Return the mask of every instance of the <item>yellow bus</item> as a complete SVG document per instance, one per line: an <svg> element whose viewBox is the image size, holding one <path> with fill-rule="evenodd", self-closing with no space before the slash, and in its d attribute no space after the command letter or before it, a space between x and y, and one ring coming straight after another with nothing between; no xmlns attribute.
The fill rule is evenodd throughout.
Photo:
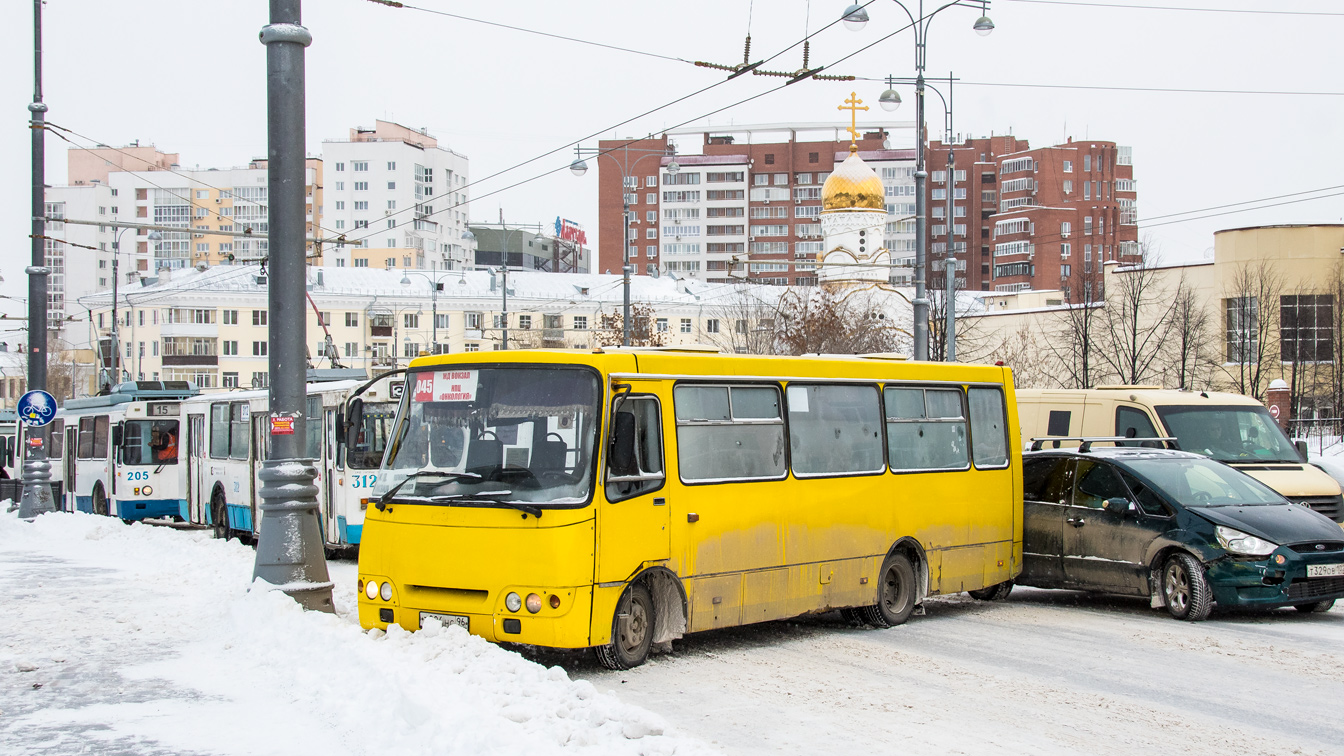
<svg viewBox="0 0 1344 756"><path fill-rule="evenodd" d="M682 634L840 609L850 617L882 628L903 623L926 596L967 591L984 600L1005 597L1021 566L1022 488L1016 405L1009 368L909 362L891 355L774 357L716 354L710 350L610 348L591 351L518 351L435 356L414 360L383 461L380 486L368 503L359 562L359 616L364 627L417 629L432 618L494 641L573 649L589 647L611 669L635 666Z"/></svg>

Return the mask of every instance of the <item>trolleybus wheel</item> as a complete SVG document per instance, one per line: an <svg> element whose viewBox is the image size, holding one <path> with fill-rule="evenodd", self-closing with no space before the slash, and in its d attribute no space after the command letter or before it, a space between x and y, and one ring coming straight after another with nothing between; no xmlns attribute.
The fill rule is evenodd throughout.
<svg viewBox="0 0 1344 756"><path fill-rule="evenodd" d="M227 508L224 495L221 490L216 489L211 498L211 511L210 509L213 537L226 540L230 534L227 517Z"/></svg>
<svg viewBox="0 0 1344 756"><path fill-rule="evenodd" d="M98 515L107 516L109 512L107 497L101 483L95 485L92 494L92 513Z"/></svg>
<svg viewBox="0 0 1344 756"><path fill-rule="evenodd" d="M618 603L613 623L610 644L594 648L596 657L604 667L614 670L628 669L641 665L647 659L650 652L654 630L654 610L652 598L648 590L643 584L635 583L629 586Z"/></svg>
<svg viewBox="0 0 1344 756"><path fill-rule="evenodd" d="M874 605L860 608L859 611L864 621L876 627L883 628L903 624L913 611L915 603L915 575L913 567L905 555L897 553L887 557L882 566L879 575L877 595L877 601Z"/></svg>

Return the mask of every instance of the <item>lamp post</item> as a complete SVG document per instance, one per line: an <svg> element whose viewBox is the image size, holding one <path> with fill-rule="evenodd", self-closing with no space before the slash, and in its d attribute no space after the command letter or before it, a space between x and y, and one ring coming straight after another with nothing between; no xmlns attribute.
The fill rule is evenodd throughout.
<svg viewBox="0 0 1344 756"><path fill-rule="evenodd" d="M942 11L955 6L979 8L982 14L973 25L973 29L983 37L994 30L994 25L987 15L988 0L952 0L925 14L923 0L914 3L918 11L918 17L900 0L892 0L906 13L915 36L916 142L916 261L914 273L915 295L913 302L913 323L915 359L928 360L928 311L929 303L926 290L927 252L928 247L925 190L927 174L925 166L924 103L926 48L929 27L934 16ZM870 18L864 5L854 4L847 7L842 16L843 24L852 31L860 31ZM885 91L879 104L889 110L900 104L899 95L892 100Z"/></svg>
<svg viewBox="0 0 1344 756"><path fill-rule="evenodd" d="M430 273L415 271L405 271L399 283L403 286L408 286L412 283L409 276L413 275L424 277L430 284L432 312L431 333L431 353L440 354L437 338L437 296L444 276L435 276Z"/></svg>
<svg viewBox="0 0 1344 756"><path fill-rule="evenodd" d="M630 170L637 166L640 161L651 156L675 158L675 152L670 143L665 150L629 149L628 145L621 148L623 159L617 160L613 154L614 150L606 150L576 146L576 158L570 165L571 172L576 176L582 176L589 170L583 156L609 157L621 171L621 188L623 200L622 268L623 284L623 346L631 346L631 277L629 225L630 221L630 207L628 185ZM674 175L679 172L680 165L674 159L664 168L668 173ZM647 153L630 162L629 153L633 151Z"/></svg>
<svg viewBox="0 0 1344 756"><path fill-rule="evenodd" d="M499 268L490 269L491 275L499 275L501 279L502 301L502 350L509 350L509 344L508 311L507 307L508 285L507 281L509 269L508 263L509 245L509 240L513 234L526 229L534 233L534 241L543 239L540 232L541 224L520 224L511 228L502 221L498 223L475 223L474 226L491 228L498 227L501 233L501 259Z"/></svg>
<svg viewBox="0 0 1344 756"><path fill-rule="evenodd" d="M112 315L111 338L112 356L110 374L104 385L104 389L110 389L111 384L119 383L121 378L120 362L119 317L119 237L130 227L121 227L115 232L112 248L113 252L112 271ZM151 241L158 241L163 238L161 233L157 231L150 231L147 237Z"/></svg>

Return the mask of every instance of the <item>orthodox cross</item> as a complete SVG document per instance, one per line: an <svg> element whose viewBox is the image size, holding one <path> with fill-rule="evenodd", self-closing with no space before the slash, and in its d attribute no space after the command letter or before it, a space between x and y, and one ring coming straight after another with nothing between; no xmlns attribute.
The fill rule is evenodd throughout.
<svg viewBox="0 0 1344 756"><path fill-rule="evenodd" d="M851 97L843 101L845 104L838 106L838 110L851 110L851 126L847 129L851 136L851 152L857 152L857 141L860 137L860 133L857 129L857 111L861 110L866 111L870 110L868 106L861 106L863 101L857 98L856 92L851 92Z"/></svg>

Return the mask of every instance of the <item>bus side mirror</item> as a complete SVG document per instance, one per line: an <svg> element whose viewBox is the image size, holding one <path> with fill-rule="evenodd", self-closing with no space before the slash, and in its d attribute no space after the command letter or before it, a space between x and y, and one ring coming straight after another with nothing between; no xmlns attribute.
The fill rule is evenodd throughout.
<svg viewBox="0 0 1344 756"><path fill-rule="evenodd" d="M1308 444L1306 439L1295 439L1294 445L1303 462L1309 462Z"/></svg>
<svg viewBox="0 0 1344 756"><path fill-rule="evenodd" d="M362 398L357 397L350 402L346 418L344 438L347 448L355 448L358 444L358 434L363 425L363 413L364 403Z"/></svg>
<svg viewBox="0 0 1344 756"><path fill-rule="evenodd" d="M609 470L612 475L620 477L637 475L639 471L636 461L636 417L630 412L618 412L614 415L609 464Z"/></svg>

